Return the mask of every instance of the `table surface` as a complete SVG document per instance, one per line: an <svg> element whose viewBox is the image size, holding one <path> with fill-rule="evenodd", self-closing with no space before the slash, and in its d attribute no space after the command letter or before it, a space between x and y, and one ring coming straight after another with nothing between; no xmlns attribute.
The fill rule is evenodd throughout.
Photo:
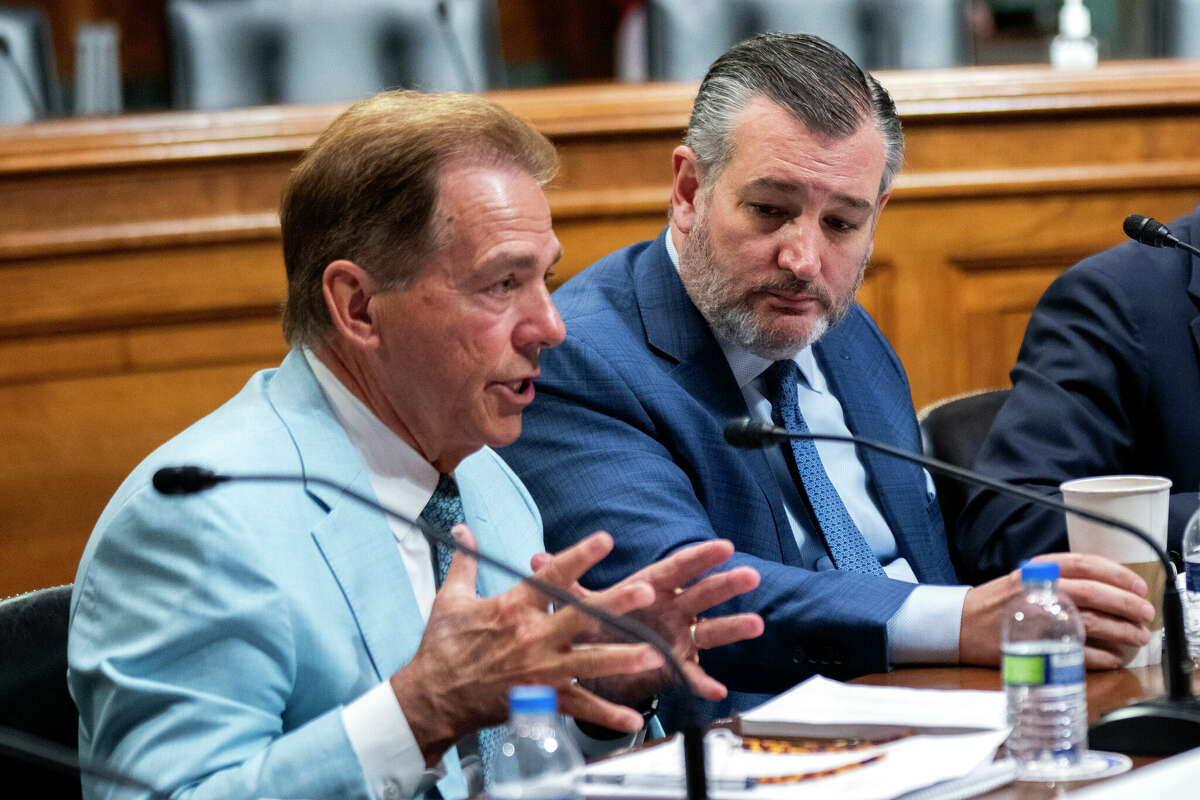
<svg viewBox="0 0 1200 800"><path fill-rule="evenodd" d="M1110 671L1087 672L1086 683L1089 723L1095 722L1103 714L1136 701L1165 694L1161 666L1156 666ZM855 679L851 683L918 688L996 690L1003 688L999 669L976 667L922 667L918 668L898 668L889 673L870 675ZM1018 782L980 796L989 800L1034 800L1058 796L1086 785L1091 782L1057 783L1038 784ZM1134 769L1157 760L1149 757L1133 757ZM1198 684L1194 674L1193 685Z"/></svg>

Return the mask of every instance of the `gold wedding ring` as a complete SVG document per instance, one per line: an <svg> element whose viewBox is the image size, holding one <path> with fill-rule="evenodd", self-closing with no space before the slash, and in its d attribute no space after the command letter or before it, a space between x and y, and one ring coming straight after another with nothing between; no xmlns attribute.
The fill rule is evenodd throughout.
<svg viewBox="0 0 1200 800"><path fill-rule="evenodd" d="M699 623L698 621L690 626L689 630L691 641L694 647L698 650L701 649L699 645L696 638L696 631Z"/></svg>

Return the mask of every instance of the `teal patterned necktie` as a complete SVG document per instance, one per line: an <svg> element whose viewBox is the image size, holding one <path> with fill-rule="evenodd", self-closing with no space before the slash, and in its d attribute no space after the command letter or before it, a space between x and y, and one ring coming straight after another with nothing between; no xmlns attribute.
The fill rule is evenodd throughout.
<svg viewBox="0 0 1200 800"><path fill-rule="evenodd" d="M449 535L453 526L465 521L465 515L459 491L453 475L442 473L432 496L420 514L420 519L437 531ZM448 572L454 551L440 541L434 544L434 559L436 567L437 587L441 586Z"/></svg>
<svg viewBox="0 0 1200 800"><path fill-rule="evenodd" d="M856 526L826 472L813 440L794 439L784 445L785 453L789 451L804 494L825 542L826 548L837 569L881 576L885 574L877 558ZM791 360L776 361L764 372L774 423L792 432L805 433L810 432L798 407L798 388L799 367Z"/></svg>
<svg viewBox="0 0 1200 800"><path fill-rule="evenodd" d="M465 736L457 745L462 768L472 794L482 791L483 767L491 762L491 757L500 745L505 733L504 726L480 729L475 736ZM453 476L442 472L432 496L420 514L420 519L435 530L449 535L453 526L465 521L465 514L459 490ZM453 549L437 541L434 545L434 557L437 585L439 590L446 577L453 555Z"/></svg>

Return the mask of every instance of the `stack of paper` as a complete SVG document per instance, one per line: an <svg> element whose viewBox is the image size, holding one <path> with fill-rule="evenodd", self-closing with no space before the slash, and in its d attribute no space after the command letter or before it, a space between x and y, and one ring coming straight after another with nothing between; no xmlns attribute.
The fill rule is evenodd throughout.
<svg viewBox="0 0 1200 800"><path fill-rule="evenodd" d="M741 717L741 729L759 731L758 735L857 737L857 743L831 743L828 749L812 752L766 753L745 749L740 738L725 730L711 731L706 740L710 795L714 798L837 798L841 800L881 800L963 776L988 765L1006 736L1003 695L999 692L925 690L847 685L816 676ZM682 741L677 736L666 743L587 766L583 792L587 798L683 798Z"/></svg>

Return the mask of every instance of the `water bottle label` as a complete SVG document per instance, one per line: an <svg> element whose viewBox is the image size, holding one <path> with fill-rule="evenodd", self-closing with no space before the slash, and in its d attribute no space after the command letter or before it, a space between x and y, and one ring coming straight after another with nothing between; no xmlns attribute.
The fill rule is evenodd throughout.
<svg viewBox="0 0 1200 800"><path fill-rule="evenodd" d="M1004 684L1037 686L1048 685L1069 685L1084 682L1084 664L1082 652L1075 652L1051 654L1004 654L1002 666Z"/></svg>
<svg viewBox="0 0 1200 800"><path fill-rule="evenodd" d="M1185 561L1186 585L1187 592L1200 592L1200 561Z"/></svg>

